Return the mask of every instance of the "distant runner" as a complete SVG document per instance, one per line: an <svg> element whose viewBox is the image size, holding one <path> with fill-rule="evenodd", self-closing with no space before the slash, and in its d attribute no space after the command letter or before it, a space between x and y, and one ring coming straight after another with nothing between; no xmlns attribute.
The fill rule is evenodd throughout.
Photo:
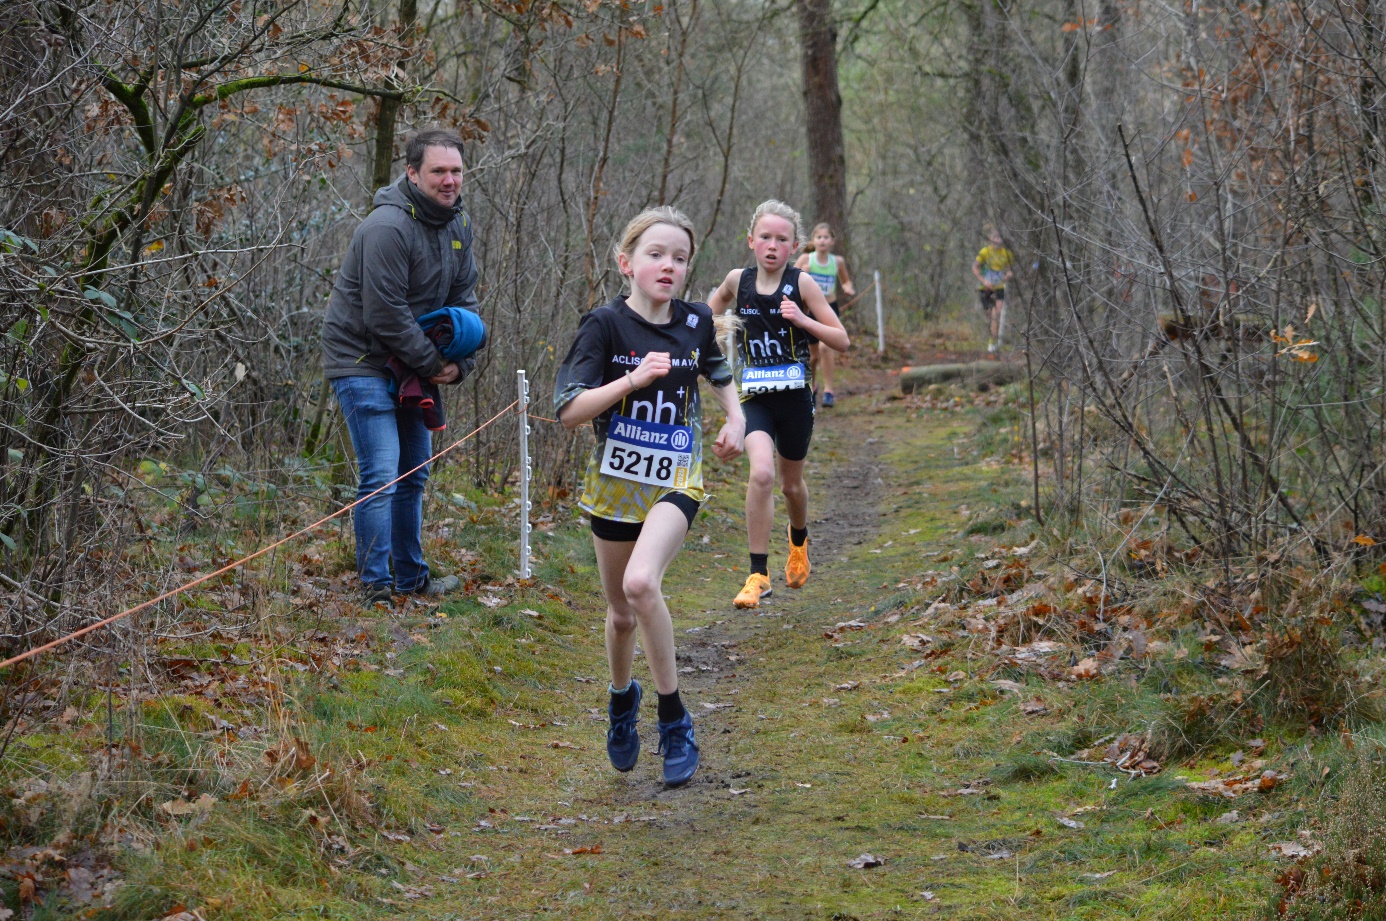
<svg viewBox="0 0 1386 921"><path fill-rule="evenodd" d="M795 589L805 584L811 571L808 555L808 495L802 472L812 433L815 408L810 388L808 336L810 332L830 348L846 352L850 339L816 283L789 263L802 241L802 222L797 212L782 202L769 200L757 207L748 234L748 245L756 257L754 266L732 270L709 298L709 307L719 316L730 308L743 325L737 335L737 365L746 420L745 450L751 463L745 505L752 572L733 602L738 608L754 608L773 590L768 574L769 541L773 522L773 492L777 466L788 517L789 550L785 571L787 585Z"/></svg>
<svg viewBox="0 0 1386 921"><path fill-rule="evenodd" d="M995 355L999 346L1000 324L1005 307L1005 285L1013 276L1014 254L1003 243L1003 237L993 224L987 223L983 228L988 241L979 252L972 266L972 271L979 284L978 293L980 305L989 322L989 332L988 353Z"/></svg>
<svg viewBox="0 0 1386 921"><path fill-rule="evenodd" d="M812 234L813 250L799 257L794 267L808 273L821 290L835 314L840 315L838 289L850 297L856 293L848 272L845 259L832 253L835 238L831 226L826 222L815 225ZM833 372L835 363L835 350L820 348L818 340L810 332L810 365L815 380L814 395L819 392L818 382L820 373L824 407L833 407L835 403Z"/></svg>
<svg viewBox="0 0 1386 921"><path fill-rule="evenodd" d="M591 421L597 440L586 469L580 507L589 513L603 589L607 600L606 643L610 674L608 753L612 766L623 773L634 768L641 748L636 728L643 688L631 677L637 626L658 693L658 728L665 784L676 787L690 780L700 763L691 718L679 696L672 620L662 592L662 579L683 541L705 496L702 475L702 419L698 376L707 377L728 417L711 449L723 461L742 454L745 424L728 363L717 341L713 315L707 305L678 300L695 247L695 236L690 219L671 207L643 211L625 227L615 258L621 273L631 279L631 291L584 316L557 376L555 402L560 420L569 431Z"/></svg>

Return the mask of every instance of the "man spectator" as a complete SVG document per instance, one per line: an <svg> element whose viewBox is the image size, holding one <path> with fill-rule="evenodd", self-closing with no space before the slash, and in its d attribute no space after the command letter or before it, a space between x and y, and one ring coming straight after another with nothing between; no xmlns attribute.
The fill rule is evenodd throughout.
<svg viewBox="0 0 1386 921"><path fill-rule="evenodd" d="M419 131L406 144L406 173L395 183L376 191L372 210L355 231L334 284L321 333L324 370L345 416L359 466L358 500L432 457L432 438L420 408L401 406L392 393L391 358L434 384L458 383L473 369L475 361L448 362L418 324L417 318L447 305L475 309L478 272L472 254L472 227L459 199L463 173L463 141L456 133L441 128ZM422 554L422 500L429 467L424 466L356 507L353 517L357 562L366 604L390 603L394 594L440 596L458 588L458 577L433 578Z"/></svg>

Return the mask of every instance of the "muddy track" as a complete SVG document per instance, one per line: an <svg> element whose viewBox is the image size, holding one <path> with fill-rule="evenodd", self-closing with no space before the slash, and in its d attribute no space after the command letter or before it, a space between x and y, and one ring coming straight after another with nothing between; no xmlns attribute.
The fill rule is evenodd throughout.
<svg viewBox="0 0 1386 921"><path fill-rule="evenodd" d="M717 736L733 732L728 712L706 705L724 705L733 689L747 684L757 676L757 669L737 652L744 642L775 628L786 611L834 589L834 583L846 573L845 548L871 537L879 523L879 504L884 493L886 468L880 456L887 443L875 435L874 414L836 409L820 412L807 471L810 494L810 526L813 575L802 593L784 589L782 573L775 573L776 592L755 612L737 611L729 601L736 588L728 576L725 609L710 626L677 631L681 694L694 716L703 762L693 781L683 788L667 791L651 772L642 772L614 797L617 803L633 807L653 801L679 812L676 823L695 823L706 816L700 807L717 795L716 809L726 811L725 790L751 766L729 766ZM651 698L647 703L648 715L641 723L642 746L653 755L658 741ZM772 540L771 566L783 565L782 546ZM777 502L777 525L783 527L783 505Z"/></svg>

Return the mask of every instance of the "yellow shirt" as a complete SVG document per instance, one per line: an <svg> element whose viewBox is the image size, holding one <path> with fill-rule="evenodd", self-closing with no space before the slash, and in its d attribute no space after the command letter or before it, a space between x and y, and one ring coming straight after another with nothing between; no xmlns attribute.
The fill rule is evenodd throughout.
<svg viewBox="0 0 1386 921"><path fill-rule="evenodd" d="M989 244L981 249L976 258L976 262L980 265L984 279L994 288L1003 285L1006 273L1010 270L1013 264L1014 257L1011 251L1003 246L994 246Z"/></svg>

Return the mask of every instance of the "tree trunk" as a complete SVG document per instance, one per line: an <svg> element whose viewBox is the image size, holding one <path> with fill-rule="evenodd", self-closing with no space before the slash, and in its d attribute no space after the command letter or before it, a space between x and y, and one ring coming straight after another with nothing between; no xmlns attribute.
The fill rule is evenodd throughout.
<svg viewBox="0 0 1386 921"><path fill-rule="evenodd" d="M848 242L845 152L841 117L842 104L838 81L836 50L836 30L832 16L832 0L797 0L800 30L802 66L809 162L813 191L813 222L827 222L833 227L838 252L848 254Z"/></svg>
<svg viewBox="0 0 1386 921"><path fill-rule="evenodd" d="M374 149L374 161L370 195L380 188L389 185L391 181L397 117L401 100L385 97L380 97ZM417 19L417 0L400 0L400 9L398 29L402 39L412 45L412 31ZM391 89L397 88L394 80L386 80L386 86Z"/></svg>

